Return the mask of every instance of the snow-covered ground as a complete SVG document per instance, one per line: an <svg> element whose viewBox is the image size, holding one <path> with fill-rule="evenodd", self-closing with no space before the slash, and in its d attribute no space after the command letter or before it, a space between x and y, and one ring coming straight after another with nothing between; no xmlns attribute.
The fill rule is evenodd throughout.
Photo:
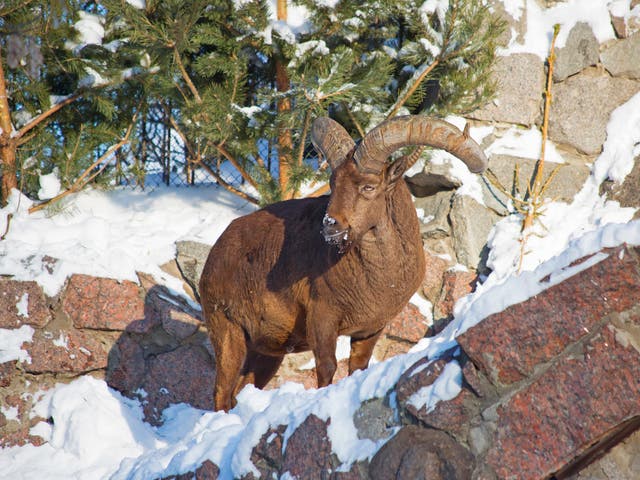
<svg viewBox="0 0 640 480"><path fill-rule="evenodd" d="M640 246L640 221L629 222L634 212L599 196L598 187L607 177L621 182L632 167L633 158L640 154L640 93L612 113L604 150L595 163L590 177L571 203L547 202L544 217L545 230L537 224L535 234L530 236L520 275L516 273L519 253L520 219L515 213L498 223L489 236L491 274L469 295L456 304L454 321L437 337L422 340L408 353L374 365L326 388L305 390L299 384L289 383L276 390L261 391L249 386L240 393L237 406L229 413L202 411L183 404L171 406L164 413L164 425L155 428L143 422L141 405L109 388L106 383L88 376L41 394L34 415L55 419L53 424L41 422L33 427L33 432L49 440L45 445L0 449L0 479L142 479L155 478L188 471L208 459L220 466L222 479L231 479L255 470L249 459L252 448L269 427L288 424L285 439L311 412L322 419L332 418L328 432L335 452L344 465L374 455L382 443L359 439L351 417L362 401L385 395L406 368L427 354L432 358L456 345L455 337L493 313L524 300L603 258L600 254L576 266L570 266L575 259L624 242ZM9 214L13 215L6 239L0 242L0 274L39 282L47 294L54 295L72 272L137 281L136 271L148 272L177 292L182 284L160 270L159 266L174 257L175 240L190 239L213 243L232 219L254 208L218 188L160 188L149 194L124 190L106 192L91 190L67 198L63 210L49 216L46 212L27 214L31 201L15 192L8 206L0 210L0 233L5 231ZM517 16L527 2L531 33L522 45L510 44L510 51L531 51L545 56L553 23L587 21L601 41L613 35L608 19L608 8L624 8L625 1L572 0L543 12L533 0L504 0L508 10ZM455 396L460 389L461 369L453 362L433 386L420 392L412 402L432 408L437 401ZM541 142L535 132L512 131L489 148L535 158ZM26 326L14 331L0 330L0 361L15 359L29 361L21 343L29 341L34 330ZM465 184L457 193L477 196L477 178L456 167ZM491 132L485 128L471 131L477 140ZM59 260L45 269L42 260L46 255ZM452 161L444 154L433 161ZM24 298L17 310L25 313Z"/></svg>

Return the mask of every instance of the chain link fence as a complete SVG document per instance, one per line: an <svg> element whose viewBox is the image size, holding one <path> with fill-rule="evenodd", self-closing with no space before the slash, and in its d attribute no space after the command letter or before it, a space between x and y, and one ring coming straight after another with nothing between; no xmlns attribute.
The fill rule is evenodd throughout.
<svg viewBox="0 0 640 480"><path fill-rule="evenodd" d="M144 190L150 192L162 187L211 186L221 184L208 170L213 170L220 178L224 182L240 190L245 190L247 181L236 168L229 162L222 159L213 159L214 164L208 164L204 166L189 161L188 152L181 140L173 138L168 149L159 144L145 145L144 141L139 143L135 151L130 149L119 153L112 171L115 175L115 185L125 188ZM272 146L266 141L259 145L258 153L263 162L266 169L277 175L278 165L278 157ZM318 157L312 145L308 145L303 155L304 162L317 169L318 165Z"/></svg>

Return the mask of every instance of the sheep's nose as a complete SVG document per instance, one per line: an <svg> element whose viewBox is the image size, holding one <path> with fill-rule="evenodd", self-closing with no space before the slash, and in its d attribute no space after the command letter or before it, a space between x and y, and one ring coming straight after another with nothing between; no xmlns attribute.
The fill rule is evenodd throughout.
<svg viewBox="0 0 640 480"><path fill-rule="evenodd" d="M336 219L328 214L323 217L322 225L323 223L322 233L325 239L328 243L335 244L340 244L348 240L348 228L344 228Z"/></svg>
<svg viewBox="0 0 640 480"><path fill-rule="evenodd" d="M336 224L337 223L336 219L330 216L329 214L325 213L324 217L323 218L323 227L328 228L326 227L330 227Z"/></svg>

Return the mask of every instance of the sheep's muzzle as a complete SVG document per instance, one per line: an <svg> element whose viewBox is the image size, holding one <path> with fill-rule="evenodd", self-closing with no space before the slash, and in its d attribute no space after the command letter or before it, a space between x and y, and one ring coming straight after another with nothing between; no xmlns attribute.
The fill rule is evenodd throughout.
<svg viewBox="0 0 640 480"><path fill-rule="evenodd" d="M342 228L335 219L327 214L326 213L323 219L322 235L327 243L337 246L340 252L343 253L347 250L351 243L349 235L349 228Z"/></svg>

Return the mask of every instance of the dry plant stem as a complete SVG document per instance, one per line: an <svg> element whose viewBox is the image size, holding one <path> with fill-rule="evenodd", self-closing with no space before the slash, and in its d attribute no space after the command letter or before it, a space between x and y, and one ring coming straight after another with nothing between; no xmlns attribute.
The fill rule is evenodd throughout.
<svg viewBox="0 0 640 480"><path fill-rule="evenodd" d="M6 237L9 231L11 221L13 217L13 213L9 213L7 216L7 220L6 227L4 233L0 237L0 241L3 241Z"/></svg>
<svg viewBox="0 0 640 480"><path fill-rule="evenodd" d="M559 30L559 25L554 26L554 33L550 49L550 53L548 59L548 66L547 81L545 93L545 101L542 131L542 137L541 152L533 188L534 193L540 193L542 186L543 173L544 167L546 148L546 140L548 137L548 131L549 115L552 98L551 92L553 72L555 60L555 43Z"/></svg>
<svg viewBox="0 0 640 480"><path fill-rule="evenodd" d="M532 187L528 187L530 196L525 215L523 219L520 257L518 267L518 273L522 268L523 259L526 252L526 242L529 235L529 231L540 212L540 208L542 204L542 196L550 181L557 171L557 167L552 173L547 181L543 183L543 176L548 129L549 115L552 98L551 91L553 70L555 59L555 43L561 26L555 25L548 58L548 67L546 88L544 93L545 99L543 121L541 132L542 136L540 157L536 165L536 172Z"/></svg>

